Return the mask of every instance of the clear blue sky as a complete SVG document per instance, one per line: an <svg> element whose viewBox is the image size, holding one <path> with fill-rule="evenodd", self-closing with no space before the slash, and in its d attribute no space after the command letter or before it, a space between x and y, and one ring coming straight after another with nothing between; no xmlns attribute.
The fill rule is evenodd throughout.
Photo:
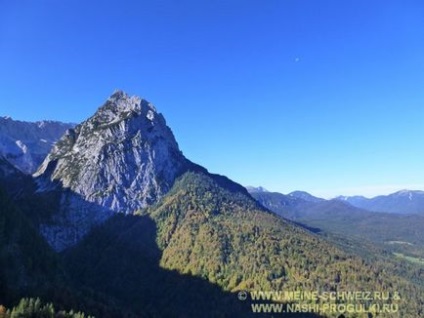
<svg viewBox="0 0 424 318"><path fill-rule="evenodd" d="M424 189L424 2L420 0L316 0L245 0L93 1L71 0L0 0L0 114L23 120L55 119L69 122L80 122L92 114L117 87L150 100L166 118L186 156L213 172L223 174L245 185L261 185L270 190L286 193L298 189L327 197L343 194L375 195L405 188Z"/></svg>

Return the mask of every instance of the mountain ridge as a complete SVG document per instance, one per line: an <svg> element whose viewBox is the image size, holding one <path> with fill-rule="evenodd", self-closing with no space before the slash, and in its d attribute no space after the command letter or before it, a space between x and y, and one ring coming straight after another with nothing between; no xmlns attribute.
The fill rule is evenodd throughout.
<svg viewBox="0 0 424 318"><path fill-rule="evenodd" d="M355 207L373 212L391 213L400 214L415 214L424 215L424 190L414 190L404 189L385 195L379 195L369 198L361 195L347 196L342 195L329 199L325 199L314 196L305 191L298 190L285 194L265 190L262 186L255 187L247 186L246 187L250 194L259 193L267 193L269 194L264 194L264 197L272 195L270 193L275 193L280 199L284 199L287 205L291 201L289 197L300 199L311 202L320 202L336 200L339 201L344 202Z"/></svg>
<svg viewBox="0 0 424 318"><path fill-rule="evenodd" d="M54 144L63 134L66 130L75 126L75 124L69 123L64 123L57 121L47 121L27 122L18 120L14 120L10 117L0 117L0 155L7 159L10 163L23 172L27 174L32 174L39 166Z"/></svg>
<svg viewBox="0 0 424 318"><path fill-rule="evenodd" d="M418 190L409 190L405 189L386 195L381 195L370 198L367 198L363 196L341 196L336 198L336 199L347 202L352 205L357 207L376 212L382 212L404 214L417 214L424 215L424 191Z"/></svg>

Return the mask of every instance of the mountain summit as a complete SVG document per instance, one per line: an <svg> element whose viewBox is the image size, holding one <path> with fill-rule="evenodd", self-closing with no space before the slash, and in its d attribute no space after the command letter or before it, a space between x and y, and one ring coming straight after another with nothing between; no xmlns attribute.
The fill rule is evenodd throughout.
<svg viewBox="0 0 424 318"><path fill-rule="evenodd" d="M138 97L129 95L121 91L116 91L94 115L83 123L68 131L59 141L45 160L35 175L58 184L89 201L117 212L131 213L138 209L154 202L169 190L178 174L186 162L170 129L166 124L164 117L147 101Z"/></svg>
<svg viewBox="0 0 424 318"><path fill-rule="evenodd" d="M166 124L164 117L147 101L138 97L129 95L121 91L116 91L97 111L94 115L74 128L67 130L63 137L57 142L34 176L38 187L38 194L56 202L50 217L40 224L41 233L55 250L62 250L75 244L96 225L103 222L117 212L129 214L156 202L170 190L176 178L190 166L195 166L183 156L171 130Z"/></svg>

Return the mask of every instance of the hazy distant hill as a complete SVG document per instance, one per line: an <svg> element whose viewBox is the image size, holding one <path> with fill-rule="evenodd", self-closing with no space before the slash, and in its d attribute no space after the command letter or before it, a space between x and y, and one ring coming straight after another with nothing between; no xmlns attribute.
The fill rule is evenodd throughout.
<svg viewBox="0 0 424 318"><path fill-rule="evenodd" d="M344 196L338 197L339 200L347 202L354 206L372 211L405 214L420 214L424 215L424 191L403 190L392 194L379 196L370 199L360 196L352 196L354 197Z"/></svg>
<svg viewBox="0 0 424 318"><path fill-rule="evenodd" d="M353 206L346 200L335 199L329 200L308 201L279 193L266 193L252 192L251 195L267 208L286 218L306 225L317 230L326 231L361 238L367 239L379 244L390 244L391 249L407 252L420 257L424 257L424 216L420 215L405 215L392 213L374 212Z"/></svg>
<svg viewBox="0 0 424 318"><path fill-rule="evenodd" d="M296 191L289 193L288 196L297 198L310 202L321 202L325 201L325 199L319 198L312 195L307 192L303 191Z"/></svg>
<svg viewBox="0 0 424 318"><path fill-rule="evenodd" d="M259 186L259 187L248 186L244 187L249 191L247 192L270 192L264 188Z"/></svg>

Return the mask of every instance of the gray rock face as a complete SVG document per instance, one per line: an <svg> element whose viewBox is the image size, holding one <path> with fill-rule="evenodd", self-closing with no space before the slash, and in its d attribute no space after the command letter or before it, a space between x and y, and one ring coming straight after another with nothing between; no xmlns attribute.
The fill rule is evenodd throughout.
<svg viewBox="0 0 424 318"><path fill-rule="evenodd" d="M63 135L66 130L73 127L75 125L52 121L28 122L14 120L9 117L0 117L0 154L18 169L27 174L31 174L35 172L47 155L56 141Z"/></svg>
<svg viewBox="0 0 424 318"><path fill-rule="evenodd" d="M157 113L154 107L146 101L137 97L131 97L120 91L112 95L102 107L90 118L72 130L68 130L55 146L34 176L60 183L63 188L69 189L86 200L108 208L116 212L131 213L138 209L154 202L169 190L185 162L184 158L172 133L161 114Z"/></svg>
<svg viewBox="0 0 424 318"><path fill-rule="evenodd" d="M80 196L68 191L53 190L48 192L40 193L41 197L46 196L49 201L57 202L55 208L55 212L48 221L40 224L39 227L40 232L53 249L57 251L61 251L76 244L96 225L105 221L115 213L112 210L87 201Z"/></svg>
<svg viewBox="0 0 424 318"><path fill-rule="evenodd" d="M116 212L131 213L155 202L170 190L177 176L188 164L163 116L147 101L135 96L131 97L119 90L111 96L101 108L89 119L67 132L57 143L34 175L40 192L55 192L51 190L62 189L61 200L61 211L54 216L52 221L42 227L42 232L56 249L60 250L76 242L95 224L104 220Z"/></svg>

